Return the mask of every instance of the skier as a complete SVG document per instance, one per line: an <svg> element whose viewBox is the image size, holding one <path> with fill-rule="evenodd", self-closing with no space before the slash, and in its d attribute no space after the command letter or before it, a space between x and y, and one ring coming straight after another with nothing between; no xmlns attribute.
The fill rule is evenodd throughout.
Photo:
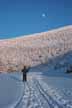
<svg viewBox="0 0 72 108"><path fill-rule="evenodd" d="M29 71L30 67L23 66L25 67L22 69L23 75L23 82L26 81L27 81L27 72Z"/></svg>

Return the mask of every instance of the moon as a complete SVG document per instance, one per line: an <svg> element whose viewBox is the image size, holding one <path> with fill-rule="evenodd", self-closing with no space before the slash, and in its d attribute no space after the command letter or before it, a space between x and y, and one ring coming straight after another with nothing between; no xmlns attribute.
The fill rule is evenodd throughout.
<svg viewBox="0 0 72 108"><path fill-rule="evenodd" d="M45 18L46 16L46 14L44 13L42 13L42 17Z"/></svg>

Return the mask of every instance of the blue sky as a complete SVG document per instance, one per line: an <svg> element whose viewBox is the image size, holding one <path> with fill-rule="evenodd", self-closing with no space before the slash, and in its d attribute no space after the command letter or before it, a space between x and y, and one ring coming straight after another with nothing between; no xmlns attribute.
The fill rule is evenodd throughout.
<svg viewBox="0 0 72 108"><path fill-rule="evenodd" d="M0 39L7 38L16 37L21 35L30 34L34 33L41 32L56 28L61 27L67 25L71 25L72 23L72 0L0 0Z"/></svg>

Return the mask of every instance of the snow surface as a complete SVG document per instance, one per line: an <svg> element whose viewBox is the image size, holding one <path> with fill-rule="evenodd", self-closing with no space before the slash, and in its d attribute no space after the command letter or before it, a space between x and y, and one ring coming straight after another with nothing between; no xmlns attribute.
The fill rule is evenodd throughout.
<svg viewBox="0 0 72 108"><path fill-rule="evenodd" d="M14 79L9 76L11 75L5 74L0 74L0 108L14 108L20 101L23 95L24 87L23 83L19 81L17 81Z"/></svg>
<svg viewBox="0 0 72 108"><path fill-rule="evenodd" d="M69 76L67 77L68 76L64 77L66 76L63 77L59 76L61 77L56 76L58 77L54 76L55 77L51 76L44 76L42 72L38 72L38 70L34 72L30 72L28 75L28 80L25 84L24 94L22 99L16 108L72 108L72 86L71 81L72 83L72 78L70 77L69 79Z"/></svg>

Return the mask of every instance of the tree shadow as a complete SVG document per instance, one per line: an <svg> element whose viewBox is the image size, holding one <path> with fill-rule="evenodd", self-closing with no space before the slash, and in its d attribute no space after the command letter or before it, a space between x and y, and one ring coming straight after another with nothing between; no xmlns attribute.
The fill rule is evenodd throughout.
<svg viewBox="0 0 72 108"><path fill-rule="evenodd" d="M50 59L48 59L48 63L44 64L41 64L31 68L30 71L31 72L39 72L37 73L41 72L42 74L43 75L51 77L63 77L72 78L72 72L71 74L67 74L66 72L70 65L71 67L72 63L72 51L67 51L69 52L65 53L62 55L57 56Z"/></svg>

